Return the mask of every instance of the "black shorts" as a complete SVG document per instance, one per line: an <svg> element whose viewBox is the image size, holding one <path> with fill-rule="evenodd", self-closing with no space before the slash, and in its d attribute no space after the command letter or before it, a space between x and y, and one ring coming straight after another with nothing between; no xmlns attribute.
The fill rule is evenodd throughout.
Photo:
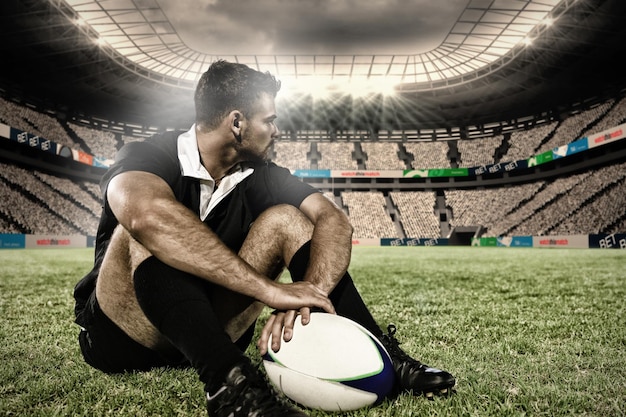
<svg viewBox="0 0 626 417"><path fill-rule="evenodd" d="M185 367L190 365L182 354L175 354L167 357L134 341L103 313L96 299L94 291L89 298L82 316L84 324L79 335L79 344L85 361L90 365L106 373L118 373L130 371L145 371L157 367Z"/></svg>

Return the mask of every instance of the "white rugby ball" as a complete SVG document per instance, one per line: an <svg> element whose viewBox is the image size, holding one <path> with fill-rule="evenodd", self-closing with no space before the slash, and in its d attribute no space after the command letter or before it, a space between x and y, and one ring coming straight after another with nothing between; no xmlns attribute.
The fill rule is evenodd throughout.
<svg viewBox="0 0 626 417"><path fill-rule="evenodd" d="M327 411L345 411L358 409L379 403L391 392L395 379L395 373L389 355L381 343L366 329L348 318L323 312L313 312L309 323L303 327L299 316L296 320L292 339L288 342L281 340L281 347L277 353L271 350L271 336L268 345L268 352L263 358L264 368L271 382L288 397L297 403L305 407Z"/></svg>

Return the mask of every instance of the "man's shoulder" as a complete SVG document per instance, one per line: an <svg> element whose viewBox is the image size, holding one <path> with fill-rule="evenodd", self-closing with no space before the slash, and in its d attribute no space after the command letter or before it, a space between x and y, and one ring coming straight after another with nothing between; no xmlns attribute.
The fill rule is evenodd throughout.
<svg viewBox="0 0 626 417"><path fill-rule="evenodd" d="M158 133L146 139L143 143L155 146L169 150L176 150L177 146L178 138L184 131L166 131L164 132Z"/></svg>
<svg viewBox="0 0 626 417"><path fill-rule="evenodd" d="M114 163L107 171L102 179L101 184L105 184L116 175L126 171L144 171L153 173L160 176L170 183L175 182L180 174L180 170L177 151L177 142L178 132L168 132L170 131L155 135L143 141L137 141L128 143L121 148L118 152Z"/></svg>

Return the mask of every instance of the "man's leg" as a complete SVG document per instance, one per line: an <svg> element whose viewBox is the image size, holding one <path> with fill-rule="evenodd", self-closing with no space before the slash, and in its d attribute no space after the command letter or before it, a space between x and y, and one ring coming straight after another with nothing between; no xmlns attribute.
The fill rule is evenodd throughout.
<svg viewBox="0 0 626 417"><path fill-rule="evenodd" d="M101 309L108 318L112 321L132 339L143 346L158 351L169 351L175 349L148 319L140 307L134 290L133 275L138 266L152 255L146 249L133 239L123 227L119 226L113 234L101 266L96 286L96 298Z"/></svg>
<svg viewBox="0 0 626 417"><path fill-rule="evenodd" d="M118 227L114 233L106 253L97 282L96 296L102 309L107 316L135 341L149 348L157 350L172 348L171 344L156 328L146 316L136 296L133 279L139 268L139 275L149 275L141 271L143 268L150 269L145 263L156 262L148 251L130 236L124 228ZM284 268L286 258L288 262L295 251L311 238L312 226L302 221L297 222L294 217L300 215L298 210L290 206L277 206L261 214L252 227L239 252L240 257L262 274L274 279L278 277ZM220 321L234 342L253 324L263 308L262 304L242 295L233 293L221 287L213 286L209 293Z"/></svg>
<svg viewBox="0 0 626 417"><path fill-rule="evenodd" d="M367 329L373 334L378 337L382 336L383 332L378 325L364 302L355 286L350 274L347 272L329 295L337 314L348 318L360 324ZM310 241L304 243L292 257L288 267L293 281L301 281L304 277L308 265L310 254Z"/></svg>
<svg viewBox="0 0 626 417"><path fill-rule="evenodd" d="M310 254L310 239L314 227L302 212L292 207L285 207L278 216L272 212L254 227L242 249L242 257L263 270L281 270L283 263L287 265L294 281L302 280L308 265ZM392 357L398 380L398 391L407 391L416 394L423 394L430 398L434 395L448 393L455 383L454 377L447 372L425 365L409 356L399 347L400 343L395 337L395 326L389 326L385 335L376 322L360 295L349 273L346 273L329 296L338 314L349 318L362 325L379 338ZM276 245L280 242L279 247L270 248L275 257L260 252L257 246L261 241L265 245Z"/></svg>
<svg viewBox="0 0 626 417"><path fill-rule="evenodd" d="M239 403L234 405L254 410L270 405L274 407L277 401L266 382L259 380L257 369L252 369L249 361L233 342L245 334L255 322L263 306L251 299L210 284L169 267L153 257L122 228L117 228L101 269L97 286L97 297L104 313L135 341L147 347L167 353L173 350L182 352L198 372L209 393L223 393L209 405L210 412L219 415L230 407L229 401L253 401L245 404ZM294 228L290 218L295 209L288 206L279 206L262 214L252 227L240 252L242 258L264 275L274 278L281 272L285 257L290 257L297 247L310 238L311 225L303 229ZM283 415L303 416L295 409L285 406ZM241 390L252 391L253 395L248 396Z"/></svg>
<svg viewBox="0 0 626 417"><path fill-rule="evenodd" d="M425 365L409 356L400 348L400 344L395 337L396 328L392 325L388 326L388 333L384 334L374 319L355 286L350 274L346 273L329 296L338 314L347 317L360 324L381 340L392 358L397 377L397 392L407 391L416 394L423 394L430 398L439 394L448 394L455 383L455 379L450 373ZM289 264L289 268L293 281L302 280L306 271L309 259L310 244L306 242L293 256Z"/></svg>
<svg viewBox="0 0 626 417"><path fill-rule="evenodd" d="M271 208L262 213L254 222L239 252L239 256L259 272L273 279L277 279L288 264L298 249L310 240L313 231L313 227L309 220L295 207L288 205L280 205ZM256 320L265 306L248 298L219 287L215 293L214 302L216 309L228 332L234 340L238 339Z"/></svg>

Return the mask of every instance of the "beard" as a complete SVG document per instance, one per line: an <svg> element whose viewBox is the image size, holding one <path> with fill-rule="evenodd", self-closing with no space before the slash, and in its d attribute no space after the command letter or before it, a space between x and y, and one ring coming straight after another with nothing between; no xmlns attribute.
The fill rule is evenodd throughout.
<svg viewBox="0 0 626 417"><path fill-rule="evenodd" d="M256 142L254 137L246 129L242 133L241 140L239 143L237 148L240 158L245 161L254 162L267 162L269 159L269 151L271 147L272 142L264 149L259 149L258 147L254 146Z"/></svg>

